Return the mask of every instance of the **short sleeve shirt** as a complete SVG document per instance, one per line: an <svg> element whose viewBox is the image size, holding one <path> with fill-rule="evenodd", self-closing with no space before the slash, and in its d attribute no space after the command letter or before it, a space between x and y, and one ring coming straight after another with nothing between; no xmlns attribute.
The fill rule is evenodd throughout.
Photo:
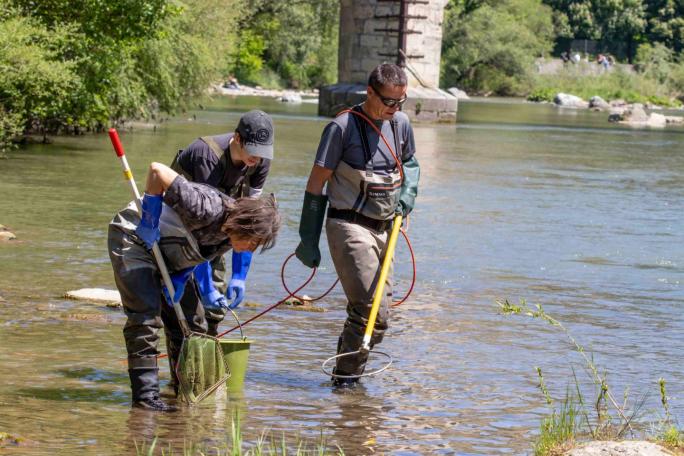
<svg viewBox="0 0 684 456"><path fill-rule="evenodd" d="M366 155L364 151L361 134L358 126L365 128L372 157L372 164L374 172L381 175L386 175L393 171L396 165L396 161L385 143L375 130L363 118L350 113L345 113L336 118L326 126L322 134L314 164L334 171L342 160L355 169L366 169ZM394 119L397 123L397 131L399 138L400 159L403 163L412 158L415 152L415 142L412 128L407 115L400 111L394 114ZM397 148L390 121L375 121L375 126L378 127L393 150ZM358 125L353 116L359 120Z"/></svg>
<svg viewBox="0 0 684 456"><path fill-rule="evenodd" d="M225 160L221 160L204 141L198 138L185 149L179 153L177 159L180 166L191 178L193 182L206 184L216 188L227 194L237 182L240 177L246 174L249 168L244 163L239 166L235 166L228 155ZM249 196L257 196L262 193L266 178L270 170L271 160L261 159L254 172L249 176L247 184L250 188ZM230 141L234 134L231 133L212 137L225 153L229 154L229 147ZM227 168L223 164L227 164Z"/></svg>

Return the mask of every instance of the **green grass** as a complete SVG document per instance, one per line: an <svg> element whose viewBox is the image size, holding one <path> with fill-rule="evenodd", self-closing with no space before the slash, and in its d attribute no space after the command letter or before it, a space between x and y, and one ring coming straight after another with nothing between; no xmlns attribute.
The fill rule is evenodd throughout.
<svg viewBox="0 0 684 456"><path fill-rule="evenodd" d="M255 443L247 448L243 441L239 415L232 420L229 438L220 444L210 446L184 442L182 449L174 449L170 443L164 448L158 448L158 438L140 445L135 441L136 452L137 456L152 456L156 455L169 456L177 455L188 456L321 456L344 456L344 451L338 446L332 446L328 445L322 433L318 441L314 442L307 441L297 437L294 444L288 444L284 433L279 439L266 431L262 432L260 436Z"/></svg>
<svg viewBox="0 0 684 456"><path fill-rule="evenodd" d="M535 443L534 452L535 456L550 456L563 453L567 449L572 446L579 427L580 413L580 407L575 397L568 392L559 410L555 410L548 416L543 418L540 429L540 434Z"/></svg>
<svg viewBox="0 0 684 456"><path fill-rule="evenodd" d="M552 412L542 420L540 434L534 446L535 456L553 456L561 454L572 446L578 434L594 440L621 440L627 432L633 437L636 433L633 423L639 417L646 400L645 394L630 402L628 390L619 403L613 395L605 372L599 370L592 355L585 350L562 323L547 313L541 305L530 306L522 299L518 305L505 300L497 302L503 314L525 316L548 323L563 333L570 342L574 350L584 362L583 366L594 386L593 401L586 400L579 381L573 370L575 392L566 391L565 398L559 409L555 408L551 394L542 374L541 369L537 368L540 390ZM660 420L658 428L663 430L657 440L663 442L671 448L675 448L682 443L683 436L672 423L665 388L665 381L661 378L659 382L662 405L665 411L665 418Z"/></svg>
<svg viewBox="0 0 684 456"><path fill-rule="evenodd" d="M648 103L668 107L681 106L681 102L673 96L672 92L667 86L636 72L628 72L618 68L606 73L595 75L586 75L575 71L571 68L554 75L540 75L536 77L533 89L527 97L528 101L553 101L553 97L560 92L572 94L587 100L594 96L599 96L607 101L620 99L630 103Z"/></svg>

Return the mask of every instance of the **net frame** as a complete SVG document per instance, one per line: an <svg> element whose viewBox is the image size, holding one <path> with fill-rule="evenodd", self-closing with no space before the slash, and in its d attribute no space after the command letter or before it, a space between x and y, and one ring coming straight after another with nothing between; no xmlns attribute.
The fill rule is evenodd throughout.
<svg viewBox="0 0 684 456"><path fill-rule="evenodd" d="M174 370L178 381L178 388L179 398L191 405L197 404L214 392L230 378L231 373L222 351L219 341L216 337L190 331L183 339L177 362Z"/></svg>

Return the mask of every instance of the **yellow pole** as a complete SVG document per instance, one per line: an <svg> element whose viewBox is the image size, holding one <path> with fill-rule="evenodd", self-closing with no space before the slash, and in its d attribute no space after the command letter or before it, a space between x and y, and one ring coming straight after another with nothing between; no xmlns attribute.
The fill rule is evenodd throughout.
<svg viewBox="0 0 684 456"><path fill-rule="evenodd" d="M372 306L370 313L361 348L358 350L361 352L368 352L370 349L370 342L383 294L386 281L392 261L396 244L402 221L402 215L400 214L395 216L391 233L389 237L386 254L384 258L375 291Z"/></svg>

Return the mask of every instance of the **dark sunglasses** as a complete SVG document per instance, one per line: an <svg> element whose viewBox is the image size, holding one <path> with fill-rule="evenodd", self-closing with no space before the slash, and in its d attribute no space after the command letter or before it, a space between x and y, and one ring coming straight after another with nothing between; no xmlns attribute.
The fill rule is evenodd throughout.
<svg viewBox="0 0 684 456"><path fill-rule="evenodd" d="M391 108L400 107L407 101L408 97L406 95L400 99L391 98L382 96L378 90L375 87L371 86L374 92L380 99L383 104L387 107Z"/></svg>

